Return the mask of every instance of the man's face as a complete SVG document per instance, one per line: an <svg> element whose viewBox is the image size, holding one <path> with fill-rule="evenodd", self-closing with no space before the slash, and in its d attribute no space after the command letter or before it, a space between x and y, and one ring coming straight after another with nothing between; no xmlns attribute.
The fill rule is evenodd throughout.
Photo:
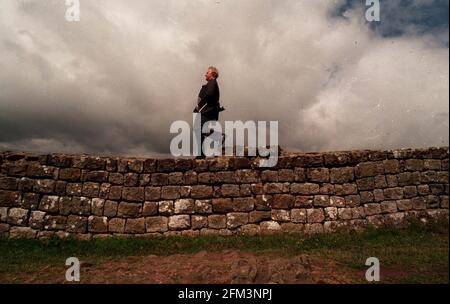
<svg viewBox="0 0 450 304"><path fill-rule="evenodd" d="M211 80L215 78L214 76L214 72L210 69L208 69L205 75L205 80L207 81Z"/></svg>

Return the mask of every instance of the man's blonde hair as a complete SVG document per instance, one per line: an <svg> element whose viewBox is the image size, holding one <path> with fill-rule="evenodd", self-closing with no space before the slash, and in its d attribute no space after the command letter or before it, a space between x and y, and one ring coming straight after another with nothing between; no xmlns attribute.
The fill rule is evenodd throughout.
<svg viewBox="0 0 450 304"><path fill-rule="evenodd" d="M217 78L219 77L219 72L217 68L213 66L208 67L208 70L211 70L214 74L216 79Z"/></svg>

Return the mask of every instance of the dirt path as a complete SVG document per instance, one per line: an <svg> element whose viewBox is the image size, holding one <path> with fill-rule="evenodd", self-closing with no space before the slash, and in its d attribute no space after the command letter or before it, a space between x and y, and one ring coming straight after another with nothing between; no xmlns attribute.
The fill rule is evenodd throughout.
<svg viewBox="0 0 450 304"><path fill-rule="evenodd" d="M227 250L220 252L209 252L203 251L193 254L179 254L168 256L158 256L154 255L134 257L127 257L112 261L96 263L82 262L81 271L81 283L176 283L218 283L291 283L295 284L304 283L350 283L355 281L354 271L346 271L344 267L337 265L333 261L307 255L292 256L288 257L275 253L251 253L234 250ZM1 281L28 283L66 283L64 278L66 267L45 267L37 272L13 274Z"/></svg>

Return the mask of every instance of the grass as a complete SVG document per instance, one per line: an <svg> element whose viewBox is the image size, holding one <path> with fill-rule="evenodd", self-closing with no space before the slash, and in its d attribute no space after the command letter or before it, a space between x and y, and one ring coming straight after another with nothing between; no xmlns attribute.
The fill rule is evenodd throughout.
<svg viewBox="0 0 450 304"><path fill-rule="evenodd" d="M7 274L37 271L48 265L64 265L66 257L75 256L82 260L95 262L119 259L126 256L188 254L204 250L209 251L217 251L229 249L259 253L268 251L287 256L302 254L309 254L330 259L356 272L366 270L365 260L372 256L379 258L381 266L403 274L394 282L405 283L448 283L448 224L431 225L426 226L413 223L405 229L368 229L359 233L342 233L313 235L309 236L292 235L246 236L223 237L219 236L206 236L193 238L179 237L165 237L149 239L113 238L84 241L69 239L63 240L54 238L43 240L0 240L0 276Z"/></svg>

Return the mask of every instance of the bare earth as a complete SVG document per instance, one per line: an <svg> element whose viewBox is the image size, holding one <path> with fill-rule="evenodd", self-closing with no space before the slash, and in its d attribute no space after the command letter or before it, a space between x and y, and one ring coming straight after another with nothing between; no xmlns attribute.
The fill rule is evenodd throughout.
<svg viewBox="0 0 450 304"><path fill-rule="evenodd" d="M110 261L103 261L99 263L92 263L88 261L81 261L81 283L123 283L127 284L142 283L160 283L167 284L176 283L180 284L189 283L207 284L272 283L298 284L311 283L351 283L363 279L364 274L354 270L349 270L333 261L308 255L288 256L282 256L276 253L251 253L234 250L227 250L220 252L209 252L203 251L193 254L179 254L168 256L155 256L157 255L128 257ZM37 271L9 274L0 281L22 283L65 283L65 273L66 269L63 263L62 267L47 266Z"/></svg>

